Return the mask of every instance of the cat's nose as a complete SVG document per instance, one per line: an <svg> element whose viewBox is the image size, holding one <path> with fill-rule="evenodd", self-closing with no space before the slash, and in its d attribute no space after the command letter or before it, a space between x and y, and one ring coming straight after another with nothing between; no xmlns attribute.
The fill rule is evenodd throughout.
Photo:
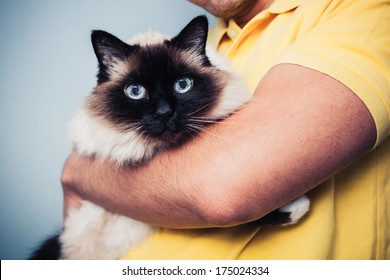
<svg viewBox="0 0 390 280"><path fill-rule="evenodd" d="M155 110L154 116L159 119L163 121L169 120L169 118L173 115L173 111L171 107L168 103L164 101L160 101L157 105L156 112Z"/></svg>
<svg viewBox="0 0 390 280"><path fill-rule="evenodd" d="M173 114L172 110L158 110L154 115L156 118L160 120L165 122L169 120Z"/></svg>

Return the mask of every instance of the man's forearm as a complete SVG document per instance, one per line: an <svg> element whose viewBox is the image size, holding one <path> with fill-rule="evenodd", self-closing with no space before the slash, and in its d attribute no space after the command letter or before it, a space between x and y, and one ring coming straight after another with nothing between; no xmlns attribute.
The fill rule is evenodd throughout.
<svg viewBox="0 0 390 280"><path fill-rule="evenodd" d="M188 203L195 200L191 196L187 198L183 192L174 192L175 188L170 186L170 182L163 183L159 180L170 174L169 170L157 164L152 169L148 166L132 167L123 166L119 168L115 163L92 158L80 157L74 151L68 159L63 173L62 180L64 189L69 193L65 195L74 195L74 191L82 197L104 207L112 212L119 213L151 223L156 224L160 223L161 221L174 219L180 224L180 219L184 219L194 215L195 211L190 205L181 206L184 202ZM76 203L71 203L70 207L75 207L80 206L75 198ZM171 192L167 200L167 192ZM73 201L72 197L69 197L68 201ZM171 214L173 217L163 217ZM179 197L179 201L173 201ZM174 180L171 176L170 181Z"/></svg>
<svg viewBox="0 0 390 280"><path fill-rule="evenodd" d="M75 188L82 196L110 210L159 226L182 228L229 226L257 219L309 190L343 168L372 147L376 135L375 126L371 116L364 104L346 87L328 76L306 68L292 65L279 65L270 70L259 86L252 101L244 108L223 122L209 127L199 136L177 149L165 152L157 156L147 165L136 167L123 167L118 169L114 163L85 158L76 160L74 154L65 166L63 180L65 187Z"/></svg>

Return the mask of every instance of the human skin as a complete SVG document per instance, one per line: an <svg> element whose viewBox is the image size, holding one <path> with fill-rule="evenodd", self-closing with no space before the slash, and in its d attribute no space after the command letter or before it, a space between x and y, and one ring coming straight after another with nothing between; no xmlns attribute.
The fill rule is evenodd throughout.
<svg viewBox="0 0 390 280"><path fill-rule="evenodd" d="M374 146L376 135L376 128L371 115L364 104L351 90L331 77L311 69L291 64L282 64L273 67L260 82L251 101L243 108L223 122L211 126L198 137L179 148L162 153L145 166L119 168L113 163L92 158L78 157L77 152L73 152L65 164L62 179L65 196L65 209L79 206L81 198L89 200L110 210L154 225L173 228L227 227L255 220L315 187L347 166Z"/></svg>
<svg viewBox="0 0 390 280"><path fill-rule="evenodd" d="M273 0L215 0L188 0L191 2L203 8L215 16L220 18L229 19L234 19L237 24L242 27L252 18L256 15L261 11L267 8L272 4Z"/></svg>

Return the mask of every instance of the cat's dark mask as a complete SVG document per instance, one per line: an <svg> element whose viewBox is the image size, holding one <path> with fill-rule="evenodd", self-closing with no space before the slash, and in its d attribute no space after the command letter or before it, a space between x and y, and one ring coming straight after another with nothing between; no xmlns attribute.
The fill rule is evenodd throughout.
<svg viewBox="0 0 390 280"><path fill-rule="evenodd" d="M200 120L213 110L225 82L224 73L213 66L206 54L206 45L208 26L207 17L199 16L191 21L177 36L170 39L162 39L157 42L149 43L146 35L144 40L131 45L104 31L93 31L91 36L93 47L99 63L99 71L97 77L98 84L88 101L90 110L96 115L104 118L112 126L122 131L135 130L144 136L160 139L169 142L199 130L208 122Z"/></svg>

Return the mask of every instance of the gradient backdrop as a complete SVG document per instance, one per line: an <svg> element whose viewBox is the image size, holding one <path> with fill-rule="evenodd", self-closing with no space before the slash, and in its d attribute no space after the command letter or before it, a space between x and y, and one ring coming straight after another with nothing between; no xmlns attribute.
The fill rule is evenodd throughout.
<svg viewBox="0 0 390 280"><path fill-rule="evenodd" d="M174 35L194 16L205 13L202 9L184 0L145 0L139 1L124 0L0 0L0 202L0 259L25 259L34 245L62 225L62 192L60 182L60 176L63 164L71 149L67 141L67 124L76 108L94 85L97 63L90 42L90 32L94 29L104 29L124 39L149 29L158 30L164 33Z"/></svg>

